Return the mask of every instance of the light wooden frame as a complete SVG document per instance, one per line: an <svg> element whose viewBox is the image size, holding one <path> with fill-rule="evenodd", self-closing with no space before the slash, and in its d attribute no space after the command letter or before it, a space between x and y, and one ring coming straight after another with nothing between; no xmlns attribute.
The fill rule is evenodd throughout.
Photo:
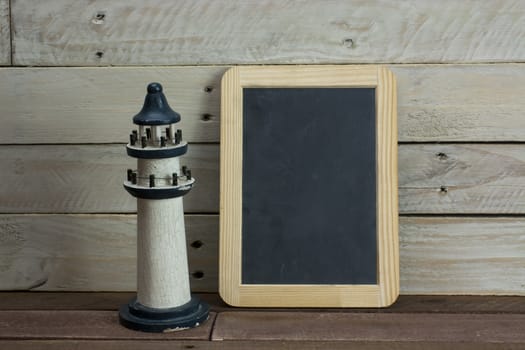
<svg viewBox="0 0 525 350"><path fill-rule="evenodd" d="M325 65L321 66L244 66L232 68L225 73L222 79L221 111L220 230L219 292L224 301L233 306L272 307L383 307L392 304L399 294L398 196L397 163L397 104L395 78L391 71L382 66ZM243 111L243 95L242 89L246 87L364 87L375 88L376 104L377 219L378 267L378 283L374 285L281 285L241 284L242 219Z"/></svg>

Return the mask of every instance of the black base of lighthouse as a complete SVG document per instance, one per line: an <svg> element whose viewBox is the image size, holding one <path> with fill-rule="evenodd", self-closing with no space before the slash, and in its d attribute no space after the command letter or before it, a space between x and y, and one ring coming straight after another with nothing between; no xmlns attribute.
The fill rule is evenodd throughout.
<svg viewBox="0 0 525 350"><path fill-rule="evenodd" d="M129 304L121 306L119 313L119 319L121 324L126 327L135 330L147 332L167 332L181 330L198 326L208 319L209 311L209 306L205 303L201 302L197 297L192 297L189 302L178 307L161 309L147 307L137 302L135 297Z"/></svg>

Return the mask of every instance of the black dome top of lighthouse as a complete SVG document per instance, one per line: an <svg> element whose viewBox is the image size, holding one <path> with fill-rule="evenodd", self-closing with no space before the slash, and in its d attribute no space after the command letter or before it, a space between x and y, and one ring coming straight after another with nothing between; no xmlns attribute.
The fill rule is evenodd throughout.
<svg viewBox="0 0 525 350"><path fill-rule="evenodd" d="M162 85L158 83L154 82L148 85L147 90L147 94L141 111L133 117L133 123L140 125L165 125L179 122L181 118L179 114L173 110L170 107L163 92Z"/></svg>

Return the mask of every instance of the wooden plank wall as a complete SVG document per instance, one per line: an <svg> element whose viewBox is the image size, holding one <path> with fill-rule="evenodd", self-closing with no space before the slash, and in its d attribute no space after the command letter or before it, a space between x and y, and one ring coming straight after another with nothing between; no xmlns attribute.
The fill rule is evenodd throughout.
<svg viewBox="0 0 525 350"><path fill-rule="evenodd" d="M11 64L11 38L9 8L9 0L0 0L0 66L6 66Z"/></svg>
<svg viewBox="0 0 525 350"><path fill-rule="evenodd" d="M141 1L137 0L124 1L98 0L87 3L82 0L59 0L35 2L28 0L13 0L14 34L14 65L65 65L72 66L95 65L162 65L294 63L352 63L373 62L394 63L523 62L525 45L523 41L525 5L521 0L496 0L488 1L468 0L456 1L406 0L399 2L384 0L354 0L350 1L246 0L207 0L167 2L162 0Z"/></svg>
<svg viewBox="0 0 525 350"><path fill-rule="evenodd" d="M184 162L192 168L198 183L185 202L192 288L197 291L217 292L217 275L220 77L231 64L362 63L385 63L396 73L398 84L401 293L406 294L525 294L525 39L525 2L518 0L477 1L375 0L329 1L236 0L162 1L53 1L0 0L0 65L11 65L10 36L13 40L12 66L0 68L0 270L0 290L128 291L135 288L135 202L121 187L126 168L134 164L123 149L131 126L131 117L140 109L148 81L162 82L171 105L183 115L182 128L191 145Z"/></svg>

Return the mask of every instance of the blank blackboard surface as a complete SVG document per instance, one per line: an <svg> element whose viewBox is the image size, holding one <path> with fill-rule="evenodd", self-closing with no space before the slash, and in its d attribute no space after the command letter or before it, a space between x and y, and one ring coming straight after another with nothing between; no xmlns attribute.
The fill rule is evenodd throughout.
<svg viewBox="0 0 525 350"><path fill-rule="evenodd" d="M377 284L375 130L375 88L244 88L243 93L243 113L242 284Z"/></svg>
<svg viewBox="0 0 525 350"><path fill-rule="evenodd" d="M226 302L233 306L282 307L378 307L390 305L398 296L399 284L397 189L397 134L395 80L389 69L378 66L243 66L229 69L222 78L221 115L221 194L219 266L219 293Z"/></svg>

